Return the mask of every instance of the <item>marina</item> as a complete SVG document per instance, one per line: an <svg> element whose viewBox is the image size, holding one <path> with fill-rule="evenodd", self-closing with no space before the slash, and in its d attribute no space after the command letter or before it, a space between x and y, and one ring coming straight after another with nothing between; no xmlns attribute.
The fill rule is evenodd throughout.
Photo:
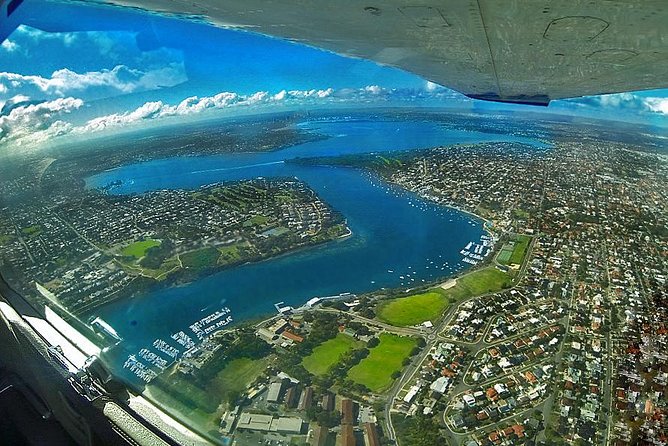
<svg viewBox="0 0 668 446"><path fill-rule="evenodd" d="M174 342L171 343L161 338L157 338L149 345L140 348L137 352L128 354L123 364L123 369L131 374L130 378L134 377L148 384L160 373L182 358L189 359L196 357L202 346L207 344L211 336L232 322L231 311L226 305L189 325L190 335L181 330L170 335L170 339ZM183 350L176 347L172 343L179 345Z"/></svg>
<svg viewBox="0 0 668 446"><path fill-rule="evenodd" d="M493 250L496 240L491 235L483 234L478 241L471 241L459 252L463 257L461 261L471 265L476 265L487 257Z"/></svg>

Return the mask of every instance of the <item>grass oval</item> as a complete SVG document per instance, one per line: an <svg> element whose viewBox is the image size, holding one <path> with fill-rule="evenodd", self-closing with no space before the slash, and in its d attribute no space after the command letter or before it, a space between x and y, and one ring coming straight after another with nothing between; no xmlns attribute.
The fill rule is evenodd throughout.
<svg viewBox="0 0 668 446"><path fill-rule="evenodd" d="M420 324L426 321L434 321L440 317L448 306L450 301L438 291L430 291L428 292L389 300L380 304L377 312L378 318L384 322L397 326L411 326Z"/></svg>

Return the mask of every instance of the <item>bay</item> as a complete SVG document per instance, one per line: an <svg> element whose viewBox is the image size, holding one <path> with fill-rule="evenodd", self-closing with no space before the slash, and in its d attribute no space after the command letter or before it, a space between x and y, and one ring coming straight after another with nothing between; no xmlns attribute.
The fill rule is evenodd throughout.
<svg viewBox="0 0 668 446"><path fill-rule="evenodd" d="M129 165L101 173L85 180L90 188L104 187L116 182L121 184L111 188L109 193L120 194L138 193L162 189L194 189L205 184L261 177L295 177L307 183L323 199L346 217L352 233L350 237L252 264L227 269L183 286L159 289L131 299L116 301L96 310L96 314L108 322L124 340L123 347L127 352L149 345L157 338L169 339L170 334L182 330L187 332L189 325L223 306L228 306L236 322L275 311L273 304L279 302L298 307L312 297L330 296L345 292L362 293L385 287L411 287L461 272L471 266L463 261L459 251L471 241L478 241L484 233L482 221L466 213L431 203L385 182L362 170L342 167L298 165L284 161L297 157L322 156L417 149L451 144L490 141L512 141L541 146L539 142L520 137L452 130L430 121L334 120L300 123L300 127L331 137L271 152L171 158Z"/></svg>

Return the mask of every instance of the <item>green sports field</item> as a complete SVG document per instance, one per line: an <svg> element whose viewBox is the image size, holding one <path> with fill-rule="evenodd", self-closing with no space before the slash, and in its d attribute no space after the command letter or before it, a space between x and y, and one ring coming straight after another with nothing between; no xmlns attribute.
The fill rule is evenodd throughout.
<svg viewBox="0 0 668 446"><path fill-rule="evenodd" d="M512 283L511 277L506 273L494 267L487 267L473 272L457 279L456 285L445 290L445 294L451 301L458 300L493 292L510 287Z"/></svg>
<svg viewBox="0 0 668 446"><path fill-rule="evenodd" d="M514 249L509 261L510 264L516 264L520 265L522 264L531 239L531 238L525 235L518 235L516 241Z"/></svg>
<svg viewBox="0 0 668 446"><path fill-rule="evenodd" d="M361 345L360 342L345 334L339 333L336 337L328 340L313 349L312 353L303 359L302 364L307 371L314 375L324 375L338 362L344 354Z"/></svg>
<svg viewBox="0 0 668 446"><path fill-rule="evenodd" d="M378 318L382 321L397 326L411 326L419 324L426 321L433 321L439 318L448 306L448 299L439 291L430 291L428 292L389 300L381 303L377 310Z"/></svg>
<svg viewBox="0 0 668 446"><path fill-rule="evenodd" d="M504 244L499 254L498 255L496 260L500 263L505 265L509 264L510 259L513 253L514 248L514 244L513 242L509 242L509 243Z"/></svg>
<svg viewBox="0 0 668 446"><path fill-rule="evenodd" d="M402 363L416 345L416 341L414 338L398 336L393 334L384 333L379 336L380 344L370 350L369 356L361 361L360 363L349 370L348 377L353 381L365 386L375 393L379 393L387 389L393 382L392 374L402 369Z"/></svg>
<svg viewBox="0 0 668 446"><path fill-rule="evenodd" d="M153 247L160 246L161 241L152 239L148 239L135 242L122 249L121 254L126 257L133 257L137 259L144 257L149 249Z"/></svg>
<svg viewBox="0 0 668 446"><path fill-rule="evenodd" d="M516 235L512 241L510 241L503 246L497 258L498 263L509 265L512 264L522 265L531 238L525 235Z"/></svg>

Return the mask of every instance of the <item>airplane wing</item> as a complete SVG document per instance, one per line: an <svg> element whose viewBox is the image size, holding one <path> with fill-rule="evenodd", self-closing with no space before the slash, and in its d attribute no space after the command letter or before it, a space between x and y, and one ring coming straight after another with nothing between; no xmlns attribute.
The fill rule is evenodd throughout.
<svg viewBox="0 0 668 446"><path fill-rule="evenodd" d="M240 28L329 50L343 55L367 59L415 73L429 80L475 98L498 101L547 105L551 99L668 87L668 3L664 0L388 0L381 1L330 0L92 0L181 15L229 28Z"/></svg>

